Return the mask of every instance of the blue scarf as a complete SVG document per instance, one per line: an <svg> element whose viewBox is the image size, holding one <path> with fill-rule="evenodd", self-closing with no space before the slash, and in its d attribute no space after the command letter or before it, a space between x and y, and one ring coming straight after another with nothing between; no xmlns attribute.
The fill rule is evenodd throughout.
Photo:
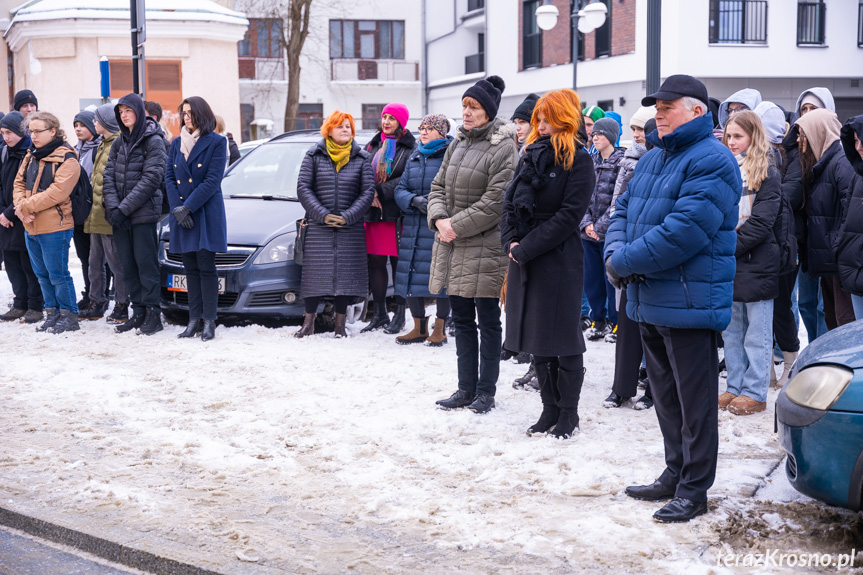
<svg viewBox="0 0 863 575"><path fill-rule="evenodd" d="M442 139L433 140L426 144L422 144L421 141L418 145L417 150L422 153L426 158L442 147L447 144L448 140L446 137Z"/></svg>

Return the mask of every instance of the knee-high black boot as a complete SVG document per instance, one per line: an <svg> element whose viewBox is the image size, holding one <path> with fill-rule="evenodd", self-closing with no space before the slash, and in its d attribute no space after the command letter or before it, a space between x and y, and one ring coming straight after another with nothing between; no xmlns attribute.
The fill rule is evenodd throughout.
<svg viewBox="0 0 863 575"><path fill-rule="evenodd" d="M560 409L555 401L554 392L558 370L557 364L547 363L535 363L535 374L540 386L540 395L543 407L539 420L527 429L527 434L531 435L535 433L545 433L554 426L558 421L560 413ZM552 370L555 373L553 378Z"/></svg>
<svg viewBox="0 0 863 575"><path fill-rule="evenodd" d="M578 404L585 374L585 369L575 372L570 372L559 368L557 385L558 393L560 398L557 405L560 409L560 415L557 423L551 433L553 437L564 439L571 437L572 433L579 428Z"/></svg>

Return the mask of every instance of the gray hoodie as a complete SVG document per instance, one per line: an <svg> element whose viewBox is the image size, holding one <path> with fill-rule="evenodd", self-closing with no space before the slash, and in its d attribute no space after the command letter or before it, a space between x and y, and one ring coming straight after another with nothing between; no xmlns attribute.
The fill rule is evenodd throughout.
<svg viewBox="0 0 863 575"><path fill-rule="evenodd" d="M804 91L799 96L795 107L795 111L799 116L802 103L807 94L811 94L819 99L823 103L823 107L835 113L835 105L833 96L829 89L825 87L815 87Z"/></svg>
<svg viewBox="0 0 863 575"><path fill-rule="evenodd" d="M781 144L787 131L788 125L785 119L785 113L779 106L772 102L768 101L764 101L756 107L753 111L760 117L769 141L773 144Z"/></svg>
<svg viewBox="0 0 863 575"><path fill-rule="evenodd" d="M741 103L746 105L750 110L754 110L762 101L762 97L759 91L751 88L745 88L733 94L720 104L719 109L719 122L721 127L724 127L728 120L729 116L728 108L731 103Z"/></svg>

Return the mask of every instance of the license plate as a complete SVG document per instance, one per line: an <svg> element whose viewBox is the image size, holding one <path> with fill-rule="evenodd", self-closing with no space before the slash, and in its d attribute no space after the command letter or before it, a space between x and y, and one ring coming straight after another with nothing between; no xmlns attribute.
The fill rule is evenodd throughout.
<svg viewBox="0 0 863 575"><path fill-rule="evenodd" d="M167 288L169 291L188 292L187 281L187 276L178 274L168 274L168 283ZM226 291L226 279L223 277L219 277L219 294L224 294Z"/></svg>

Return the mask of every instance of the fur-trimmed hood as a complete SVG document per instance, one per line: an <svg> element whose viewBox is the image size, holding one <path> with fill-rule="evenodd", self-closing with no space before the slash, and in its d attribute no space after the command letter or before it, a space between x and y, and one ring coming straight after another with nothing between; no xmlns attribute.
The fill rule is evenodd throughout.
<svg viewBox="0 0 863 575"><path fill-rule="evenodd" d="M460 126L456 132L455 139L460 141L468 139L486 139L493 145L498 145L507 138L513 138L516 133L516 128L515 124L501 117L497 117L491 121L485 126L469 131Z"/></svg>

